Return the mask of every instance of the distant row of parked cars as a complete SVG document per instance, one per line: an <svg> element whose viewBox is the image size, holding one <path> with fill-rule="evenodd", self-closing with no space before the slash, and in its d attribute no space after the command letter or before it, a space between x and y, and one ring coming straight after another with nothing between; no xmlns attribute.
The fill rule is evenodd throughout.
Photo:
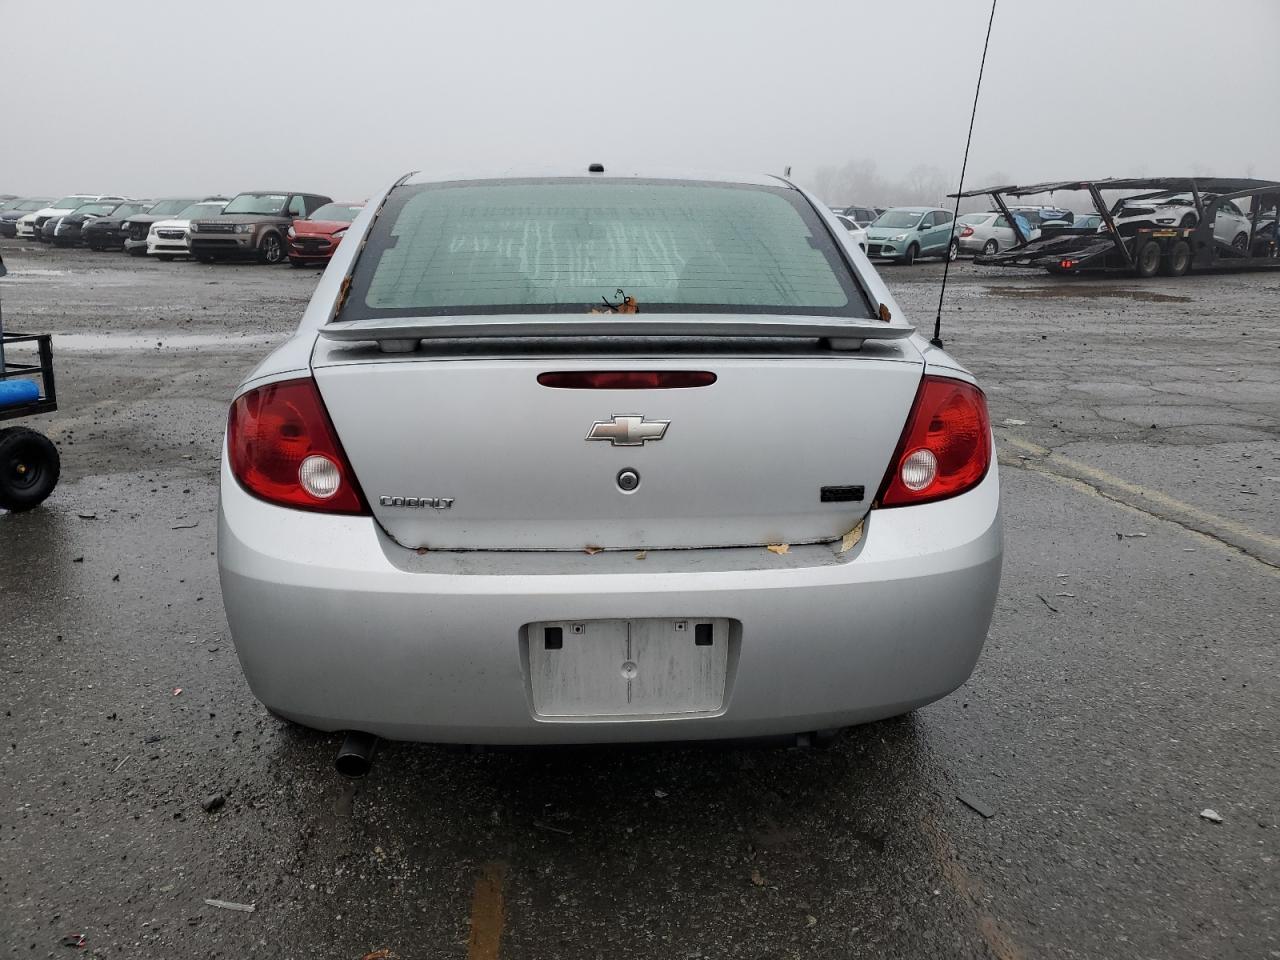
<svg viewBox="0 0 1280 960"><path fill-rule="evenodd" d="M1029 242L1051 232L1083 233L1106 229L1100 214L1076 214L1069 210L1048 206L1011 206L1007 212L991 211L960 215L952 231L953 211L932 207L897 207L886 209L858 206L832 207L838 219L854 236L869 257L911 263L923 257L955 258L962 253L992 255L1019 244L1018 232ZM1172 193L1154 198L1147 196L1119 201L1111 211L1114 223L1121 234L1138 227L1194 227L1199 219L1191 196ZM1220 241L1242 249L1247 245L1251 220L1233 201L1223 200L1214 208L1214 235ZM1008 217L1016 219L1017 231Z"/></svg>
<svg viewBox="0 0 1280 960"><path fill-rule="evenodd" d="M206 263L221 259L258 260L272 265L286 261L297 267L328 261L352 222L363 206L363 202L336 202L324 195L292 191L248 191L234 196L178 197L142 200L113 196L74 194L57 199L38 197L0 197L0 237L27 239L63 247L82 246L94 250L123 250L134 256L150 255L159 259L192 258Z"/></svg>

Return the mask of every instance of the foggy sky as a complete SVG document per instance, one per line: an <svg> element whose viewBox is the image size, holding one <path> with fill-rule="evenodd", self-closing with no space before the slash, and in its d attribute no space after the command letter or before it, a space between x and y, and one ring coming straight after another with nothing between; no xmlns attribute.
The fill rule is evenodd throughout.
<svg viewBox="0 0 1280 960"><path fill-rule="evenodd" d="M812 184L822 169L863 158L889 179L924 164L958 176L989 6L987 0L916 0L912 2L681 0L405 3L332 0L203 3L0 0L0 192L49 195L83 192L141 196L293 188L361 200L403 172L494 172L510 167L562 167L571 173L598 159L611 169L712 170L779 173L789 164L797 181ZM1280 178L1280 2L1271 0L1000 0L969 164L969 187L996 170L1024 182L1055 178L1204 174Z"/></svg>

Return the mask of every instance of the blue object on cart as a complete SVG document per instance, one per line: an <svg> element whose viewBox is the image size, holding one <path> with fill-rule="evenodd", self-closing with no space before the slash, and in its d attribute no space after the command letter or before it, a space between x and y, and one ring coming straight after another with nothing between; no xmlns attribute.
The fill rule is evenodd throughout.
<svg viewBox="0 0 1280 960"><path fill-rule="evenodd" d="M22 379L0 381L0 408L34 401L39 399L40 393L38 385L34 381Z"/></svg>

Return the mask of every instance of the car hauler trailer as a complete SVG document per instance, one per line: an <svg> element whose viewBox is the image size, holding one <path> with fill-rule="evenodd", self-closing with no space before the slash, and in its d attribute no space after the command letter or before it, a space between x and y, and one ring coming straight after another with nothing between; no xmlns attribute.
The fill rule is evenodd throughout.
<svg viewBox="0 0 1280 960"><path fill-rule="evenodd" d="M1015 246L991 255L976 255L974 262L980 265L1039 268L1058 274L1093 273L1121 273L1147 277L1156 275L1179 276L1193 269L1280 269L1275 208L1280 204L1280 182L1233 178L1190 177L1186 178L1119 178L986 187L951 195L960 199L988 195L1010 223L1019 241ZM1103 224L1096 229L1048 226L1034 241L1025 237L1006 200L1060 191L1088 192ZM1117 224L1120 202L1109 209L1101 196L1103 190L1149 191L1124 198L1124 203L1189 194L1195 213L1195 225ZM1216 238L1214 229L1220 203L1249 199L1249 233L1242 248Z"/></svg>

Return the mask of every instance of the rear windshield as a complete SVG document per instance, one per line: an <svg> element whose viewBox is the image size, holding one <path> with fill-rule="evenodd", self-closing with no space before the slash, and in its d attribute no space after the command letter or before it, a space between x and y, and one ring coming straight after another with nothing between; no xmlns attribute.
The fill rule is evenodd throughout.
<svg viewBox="0 0 1280 960"><path fill-rule="evenodd" d="M828 229L800 193L789 188L683 181L555 179L444 183L404 187L391 193L353 273L352 290L340 319L409 316L588 312L633 299L638 313L762 313L868 317L871 313Z"/></svg>
<svg viewBox="0 0 1280 960"><path fill-rule="evenodd" d="M52 205L52 209L75 209L93 199L84 195L70 195L59 200Z"/></svg>
<svg viewBox="0 0 1280 960"><path fill-rule="evenodd" d="M315 221L346 222L352 222L362 209L362 205L355 205L336 203L330 203L322 206L312 213L308 218Z"/></svg>

